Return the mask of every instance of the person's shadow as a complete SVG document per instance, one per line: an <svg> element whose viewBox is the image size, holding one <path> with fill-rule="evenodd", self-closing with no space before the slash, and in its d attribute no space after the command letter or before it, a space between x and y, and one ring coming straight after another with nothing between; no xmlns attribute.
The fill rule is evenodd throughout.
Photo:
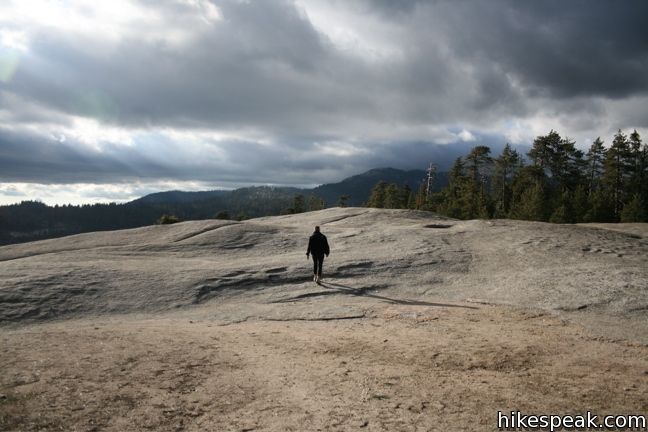
<svg viewBox="0 0 648 432"><path fill-rule="evenodd" d="M369 297L395 304L415 306L449 307L471 309L479 309L478 307L452 304L427 302L418 300L397 299L370 293L369 291L376 288L355 288L338 283L326 282L321 281L318 285L328 288L333 289L341 293L357 296Z"/></svg>

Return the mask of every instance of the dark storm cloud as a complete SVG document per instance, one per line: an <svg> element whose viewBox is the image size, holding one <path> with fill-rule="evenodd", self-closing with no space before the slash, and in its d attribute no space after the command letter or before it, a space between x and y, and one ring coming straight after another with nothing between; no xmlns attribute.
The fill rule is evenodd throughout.
<svg viewBox="0 0 648 432"><path fill-rule="evenodd" d="M403 58L378 63L338 50L291 2L224 2L218 2L224 20L196 29L187 45L174 46L172 41L131 35L114 46L102 36L81 38L71 33L41 31L31 39L31 55L24 58L14 78L6 87L6 91L56 110L128 126L157 126L223 128L234 129L247 127L260 128L279 135L296 132L349 134L349 124L391 121L418 124L434 123L474 117L482 107L499 103L502 93L493 100L487 97L493 81L519 113L524 108L510 92L506 79L493 75L492 66L486 65L484 86L475 74L457 71L452 59L437 46L420 40L408 47L410 40L402 40ZM155 6L167 21L190 28L185 7L171 2ZM421 27L420 31L424 36L428 29Z"/></svg>
<svg viewBox="0 0 648 432"><path fill-rule="evenodd" d="M261 182L310 183L316 179L303 174L336 165L335 157L318 159L307 157L286 158L285 153L294 153L294 149L271 147L254 142L236 141L223 142L213 145L222 147L223 157L209 160L198 158L174 158L173 154L181 150L176 143L164 143L165 137L155 137L155 148L145 145L127 147L103 143L101 151L73 139L67 139L63 142L48 136L28 131L15 131L0 129L0 182L55 183L120 183L135 180L171 179L182 180L197 180L238 184ZM160 158L156 149L166 145L170 157ZM250 177L250 172L255 172L254 178Z"/></svg>
<svg viewBox="0 0 648 432"><path fill-rule="evenodd" d="M114 47L100 37L94 40L63 33L39 33L32 41L33 55L26 58L6 90L55 109L125 125L157 125L189 127L262 128L281 134L297 129L306 132L324 131L326 125L343 133L349 117L419 123L470 120L483 116L532 113L536 108L527 106L527 98L532 95L566 97L589 95L619 98L648 90L648 28L640 22L648 13L648 2L628 1L623 7L607 2L480 2L463 0L452 2L370 2L371 6L410 15L393 17L408 30L400 44L406 58L376 65L338 52L290 2L217 2L225 19L195 31L188 46L175 47L168 41L130 36ZM188 5L148 3L177 25L194 26ZM522 88L513 87L514 79Z"/></svg>
<svg viewBox="0 0 648 432"><path fill-rule="evenodd" d="M0 129L0 182L68 183L87 182L101 182L114 181L117 177L133 178L143 171L155 175L161 175L165 172L159 167L128 151L120 151L116 156L92 150L85 145L74 141L60 142L51 137L28 131L15 131Z"/></svg>
<svg viewBox="0 0 648 432"><path fill-rule="evenodd" d="M439 0L371 0L368 2L371 10L372 7L377 11L382 13L386 16L393 16L393 14L400 15L410 13L419 5L429 3L437 3Z"/></svg>
<svg viewBox="0 0 648 432"><path fill-rule="evenodd" d="M51 182L120 182L136 178L166 178L234 183L322 183L378 166L423 168L430 158L445 166L473 145L484 143L499 148L506 140L507 129L493 130L497 123L532 121L541 116L559 119L577 132L606 127L624 115L635 126L646 123L644 103L648 88L648 31L642 22L648 14L648 2L631 0L621 3L602 1L392 1L380 0L319 2L327 7L350 11L350 43L336 39L338 22L317 23L307 14L312 1L215 1L221 18L210 16L203 3L197 17L196 2L139 0L157 19L135 23L124 35L84 34L40 26L29 28L29 54L22 55L17 71L0 89L0 181ZM72 138L62 142L51 139L62 129L75 127L70 115L89 118L139 135L130 146L101 141L96 149ZM159 130L222 131L239 138L203 141L215 154L205 158L182 138L174 139ZM457 135L464 128L479 135L480 140L464 143ZM634 110L608 103L632 99ZM18 31L8 18L0 18L0 23ZM373 29L365 30L365 19L377 21Z"/></svg>
<svg viewBox="0 0 648 432"><path fill-rule="evenodd" d="M513 74L525 86L525 96L541 93L556 97L569 97L580 95L620 98L638 93L645 93L648 89L648 28L645 24L645 18L648 14L648 3L641 0L632 0L621 3L603 0L545 1L525 1L505 0L490 2L462 0L456 1L438 1L424 6L422 2L413 1L389 2L375 0L370 3L383 11L398 9L404 13L416 13L408 18L424 28L427 22L429 31L416 31L415 37L426 37L439 32L455 55L460 59L476 66L496 65L501 72ZM408 23L400 14L395 14L394 18Z"/></svg>
<svg viewBox="0 0 648 432"><path fill-rule="evenodd" d="M99 35L96 40L80 39L72 33L42 33L32 40L31 48L33 55L25 58L7 90L68 113L93 117L126 125L172 125L234 128L247 125L272 125L283 119L305 117L299 113L326 93L333 97L337 91L327 79L320 79L320 66L326 63L326 54L318 34L289 2L224 2L220 5L226 20L195 30L188 45L173 46L173 42L157 39L145 40L137 35L131 36L112 46ZM182 27L186 14L185 7L171 3L165 7L156 3L156 8L170 21ZM324 109L334 109L335 103L330 101ZM345 103L341 92L338 101Z"/></svg>

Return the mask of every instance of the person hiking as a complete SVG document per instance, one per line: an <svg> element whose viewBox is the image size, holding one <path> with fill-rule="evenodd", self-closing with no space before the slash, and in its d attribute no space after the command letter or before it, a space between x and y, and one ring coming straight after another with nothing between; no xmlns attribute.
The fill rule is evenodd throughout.
<svg viewBox="0 0 648 432"><path fill-rule="evenodd" d="M326 236L320 232L320 227L316 225L314 233L310 236L306 255L308 260L310 254L312 254L314 265L314 275L313 280L318 283L321 281L322 275L322 269L324 258L324 256L329 256L330 251Z"/></svg>

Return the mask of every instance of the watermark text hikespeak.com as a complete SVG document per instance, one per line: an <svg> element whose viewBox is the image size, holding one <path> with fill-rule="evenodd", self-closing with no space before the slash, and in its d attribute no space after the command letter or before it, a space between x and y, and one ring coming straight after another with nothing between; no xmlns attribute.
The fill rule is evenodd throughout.
<svg viewBox="0 0 648 432"><path fill-rule="evenodd" d="M601 416L593 414L589 411L584 414L573 415L529 414L525 414L518 411L502 412L498 410L497 421L497 427L503 431L526 430L547 430L551 432L561 430L599 430L648 431L647 420L645 415L609 415Z"/></svg>

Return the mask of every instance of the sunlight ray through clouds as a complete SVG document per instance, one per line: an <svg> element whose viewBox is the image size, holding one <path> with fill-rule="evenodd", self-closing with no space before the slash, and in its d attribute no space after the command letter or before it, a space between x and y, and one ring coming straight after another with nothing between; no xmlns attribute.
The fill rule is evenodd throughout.
<svg viewBox="0 0 648 432"><path fill-rule="evenodd" d="M13 77L19 65L20 58L18 54L9 50L0 48L0 81L5 83L10 81Z"/></svg>

